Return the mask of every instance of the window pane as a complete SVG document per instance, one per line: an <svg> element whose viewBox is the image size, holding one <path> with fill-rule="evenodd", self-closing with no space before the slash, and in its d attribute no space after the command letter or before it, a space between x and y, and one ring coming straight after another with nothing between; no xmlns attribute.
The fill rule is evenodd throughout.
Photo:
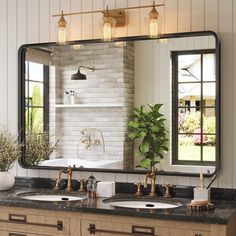
<svg viewBox="0 0 236 236"><path fill-rule="evenodd" d="M178 143L178 160L185 161L200 161L201 159L201 149L199 144L198 146L199 141L201 144L201 139L200 135L188 135L190 136L184 135L179 135L178 138L179 142Z"/></svg>
<svg viewBox="0 0 236 236"><path fill-rule="evenodd" d="M31 127L30 127L32 132L37 133L42 133L43 131L43 108L33 108L32 107L30 116L31 122Z"/></svg>
<svg viewBox="0 0 236 236"><path fill-rule="evenodd" d="M201 55L197 54L192 54L194 55L179 55L178 58L178 74L179 82L200 82L201 80Z"/></svg>
<svg viewBox="0 0 236 236"><path fill-rule="evenodd" d="M43 84L41 83L33 82L29 82L29 99L33 100L32 101L32 106L43 106Z"/></svg>
<svg viewBox="0 0 236 236"><path fill-rule="evenodd" d="M214 83L203 83L203 99L205 103L204 106L213 106L215 105L216 93L216 84Z"/></svg>
<svg viewBox="0 0 236 236"><path fill-rule="evenodd" d="M43 76L43 70L44 66L45 65L36 63L30 62L29 63L29 80L39 81L43 82L44 77Z"/></svg>
<svg viewBox="0 0 236 236"><path fill-rule="evenodd" d="M215 67L215 54L203 54L203 81L215 81L216 79L215 70L216 72Z"/></svg>
<svg viewBox="0 0 236 236"><path fill-rule="evenodd" d="M205 145L207 146L203 146L203 161L215 161L216 157L216 150L215 145ZM212 139L214 139L213 136Z"/></svg>
<svg viewBox="0 0 236 236"><path fill-rule="evenodd" d="M201 84L199 83L179 83L178 88L178 99L182 101L190 101L190 106L195 106L196 104L196 100L200 100L201 96Z"/></svg>
<svg viewBox="0 0 236 236"><path fill-rule="evenodd" d="M204 109L203 122L203 127L204 133L210 133L215 134L216 130L216 123L215 108L206 108Z"/></svg>
<svg viewBox="0 0 236 236"><path fill-rule="evenodd" d="M182 133L193 134L197 132L198 133L200 132L200 128L201 114L199 111L195 111L196 109L197 108L192 108L190 107L186 112L181 108L179 108L178 121L178 127L179 133Z"/></svg>

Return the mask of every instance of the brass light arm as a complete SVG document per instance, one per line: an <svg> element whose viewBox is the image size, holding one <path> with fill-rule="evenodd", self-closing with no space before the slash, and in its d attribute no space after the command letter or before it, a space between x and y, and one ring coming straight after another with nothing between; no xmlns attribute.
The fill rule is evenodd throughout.
<svg viewBox="0 0 236 236"><path fill-rule="evenodd" d="M154 6L157 7L162 7L166 5L164 4L153 4L155 5L151 4L153 5L136 6L132 7L120 8L114 9L110 9L109 12L113 12L129 10L140 9L146 8L150 8ZM100 13L106 14L106 10L102 9L103 10L89 11L77 12L67 13L63 13L63 16L70 16L83 14ZM59 17L62 15L60 14L56 14L52 15L52 17Z"/></svg>

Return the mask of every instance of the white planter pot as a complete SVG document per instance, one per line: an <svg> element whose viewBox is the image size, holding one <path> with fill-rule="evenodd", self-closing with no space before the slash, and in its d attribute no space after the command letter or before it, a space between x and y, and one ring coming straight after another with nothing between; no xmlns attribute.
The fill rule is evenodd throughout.
<svg viewBox="0 0 236 236"><path fill-rule="evenodd" d="M7 172L0 172L0 191L4 190L8 190L12 188L13 187L15 182L15 178L10 172L6 171Z"/></svg>

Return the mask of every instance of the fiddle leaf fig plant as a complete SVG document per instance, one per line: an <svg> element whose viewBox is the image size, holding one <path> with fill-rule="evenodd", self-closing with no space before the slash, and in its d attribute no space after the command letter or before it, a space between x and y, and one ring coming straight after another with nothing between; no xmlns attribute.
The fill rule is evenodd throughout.
<svg viewBox="0 0 236 236"><path fill-rule="evenodd" d="M168 141L167 130L165 124L166 119L162 113L160 113L160 109L163 104L159 104L151 105L149 104L148 106L142 105L138 108L133 109L134 112L133 119L127 124L131 131L129 132L128 137L132 140L140 139L139 149L139 153L144 158L140 161L138 166L150 171L154 170L156 164L160 162L160 160L164 158L166 153L168 150Z"/></svg>

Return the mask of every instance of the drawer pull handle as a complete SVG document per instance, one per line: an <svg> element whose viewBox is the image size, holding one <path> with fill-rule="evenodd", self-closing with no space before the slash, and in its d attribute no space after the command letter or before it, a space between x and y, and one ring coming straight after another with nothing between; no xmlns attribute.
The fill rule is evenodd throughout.
<svg viewBox="0 0 236 236"><path fill-rule="evenodd" d="M27 219L26 215L19 215L13 214L9 214L9 221L20 222L26 222L27 220Z"/></svg>
<svg viewBox="0 0 236 236"><path fill-rule="evenodd" d="M5 223L7 223L22 224L29 225L43 227L45 227L56 228L58 232L59 231L63 231L63 221L58 220L56 225L50 224L37 223L31 222L27 222L26 217L27 216L21 215L16 215L10 214L9 217L9 219L7 220L0 219L0 222Z"/></svg>
<svg viewBox="0 0 236 236"><path fill-rule="evenodd" d="M132 233L135 235L155 236L155 231L153 227L146 227L136 226L132 226Z"/></svg>
<svg viewBox="0 0 236 236"><path fill-rule="evenodd" d="M149 227L133 226L132 227L132 232L113 231L111 230L97 229L95 224L90 224L88 229L87 229L90 234L102 233L111 234L127 235L136 236L157 236L159 235L155 235L154 228Z"/></svg>
<svg viewBox="0 0 236 236"><path fill-rule="evenodd" d="M19 234L13 233L9 233L9 236L27 236L24 234Z"/></svg>

